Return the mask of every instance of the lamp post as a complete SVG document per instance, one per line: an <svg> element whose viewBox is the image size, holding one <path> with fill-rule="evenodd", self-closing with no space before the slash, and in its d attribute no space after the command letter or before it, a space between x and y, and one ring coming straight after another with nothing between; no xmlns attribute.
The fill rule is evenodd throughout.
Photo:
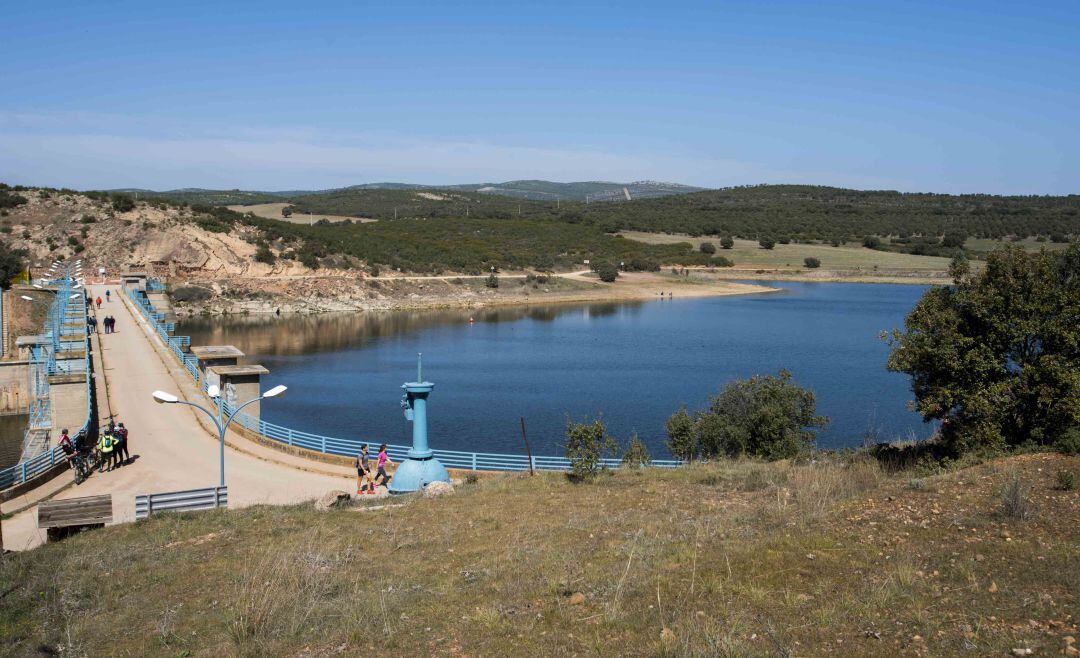
<svg viewBox="0 0 1080 658"><path fill-rule="evenodd" d="M217 414L212 412L201 405L181 400L175 395L159 390L153 392L152 396L157 403L164 404L180 404L193 407L200 410L208 415L217 427L219 435L220 488L225 486L224 461L225 436L229 426L239 412L245 407L260 400L279 396L287 390L287 386L281 385L275 386L259 396L240 405L224 418L223 413L223 406L219 398L220 390L218 386L212 385L206 390L209 396L217 400Z"/></svg>

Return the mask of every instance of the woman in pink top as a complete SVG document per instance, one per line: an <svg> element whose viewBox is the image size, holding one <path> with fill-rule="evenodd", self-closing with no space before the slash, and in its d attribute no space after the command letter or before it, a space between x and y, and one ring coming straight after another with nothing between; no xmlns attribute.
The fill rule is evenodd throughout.
<svg viewBox="0 0 1080 658"><path fill-rule="evenodd" d="M375 479L375 485L378 486L380 478L382 479L382 485L386 486L390 479L385 469L387 465L392 465L394 464L387 455L387 444L381 444L380 447L377 459L377 471Z"/></svg>

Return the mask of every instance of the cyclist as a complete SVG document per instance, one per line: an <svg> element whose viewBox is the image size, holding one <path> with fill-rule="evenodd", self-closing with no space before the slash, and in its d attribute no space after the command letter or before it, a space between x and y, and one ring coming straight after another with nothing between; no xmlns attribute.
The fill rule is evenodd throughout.
<svg viewBox="0 0 1080 658"><path fill-rule="evenodd" d="M58 446L62 449L66 456L69 463L71 463L73 457L77 451L69 435L69 432L67 428L63 429L60 437L58 440Z"/></svg>

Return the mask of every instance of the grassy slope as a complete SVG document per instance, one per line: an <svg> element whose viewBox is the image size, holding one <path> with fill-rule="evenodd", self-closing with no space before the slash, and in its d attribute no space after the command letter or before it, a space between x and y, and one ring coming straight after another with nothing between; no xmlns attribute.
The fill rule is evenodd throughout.
<svg viewBox="0 0 1080 658"><path fill-rule="evenodd" d="M820 259L822 268L869 268L878 267L890 269L946 271L951 259L872 250L853 244L837 247L820 244L776 244L773 250L762 249L756 241L736 240L733 248L729 250L721 249L719 240L714 237L691 237L687 235L646 233L631 231L621 232L626 238L651 244L691 243L697 250L702 242L712 242L717 249L716 253L732 260L736 266L787 267L803 268L806 256Z"/></svg>
<svg viewBox="0 0 1080 658"><path fill-rule="evenodd" d="M556 475L492 477L443 499L409 499L403 508L315 513L309 507L261 508L156 519L93 532L0 561L0 653L35 656L40 649L92 655L762 655L1001 655L1026 646L1048 655L1063 648L1063 635L1074 634L1080 589L1080 494L1052 489L1057 470L1080 472L1080 459L1045 455L1013 458L912 482L909 475L884 476L870 462L818 463L805 466L720 463L665 473L620 473L575 486ZM1031 488L1029 520L1003 519L999 488L1015 470Z"/></svg>

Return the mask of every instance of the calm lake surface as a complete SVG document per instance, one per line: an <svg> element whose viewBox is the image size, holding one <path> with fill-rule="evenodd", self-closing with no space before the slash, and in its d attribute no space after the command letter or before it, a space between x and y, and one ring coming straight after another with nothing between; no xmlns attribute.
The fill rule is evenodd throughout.
<svg viewBox="0 0 1080 658"><path fill-rule="evenodd" d="M416 352L423 352L424 377L436 384L428 406L432 447L470 451L523 453L518 417L524 416L534 454L560 454L567 414L577 421L600 414L621 442L635 430L659 457L664 456L664 420L681 405L698 410L729 380L788 368L798 383L817 392L818 410L833 421L818 436L822 447L858 446L869 427L877 428L881 438L925 436L931 429L906 407L911 396L907 377L885 371L888 348L879 338L880 332L899 326L926 288L904 285L803 283L782 282L779 293L718 298L440 311L408 311L285 318L245 318L184 321L176 332L192 336L192 344L233 344L271 371L262 388L282 383L291 388L285 397L262 403L263 419L294 428L329 435L408 444L412 432L399 409L402 382L416 379Z"/></svg>

